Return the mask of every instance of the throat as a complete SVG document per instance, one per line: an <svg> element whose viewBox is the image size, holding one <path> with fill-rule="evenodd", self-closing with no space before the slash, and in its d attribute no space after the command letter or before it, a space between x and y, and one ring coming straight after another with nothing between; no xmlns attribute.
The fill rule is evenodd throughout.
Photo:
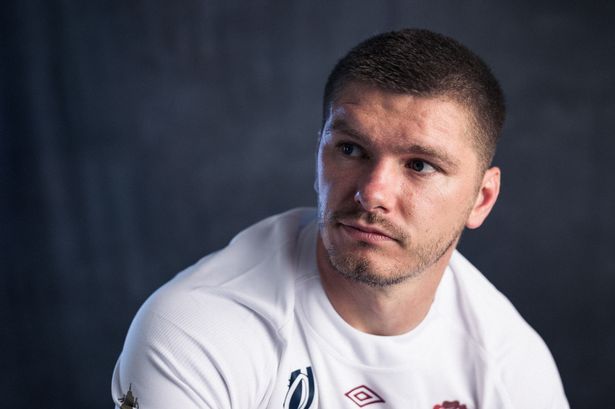
<svg viewBox="0 0 615 409"><path fill-rule="evenodd" d="M433 301L433 297L427 299L419 295L410 297L407 293L401 294L394 290L388 289L386 293L382 290L356 283L351 283L351 286L360 288L341 288L337 285L331 286L323 281L325 291L333 307L342 319L357 330L373 335L388 336L401 335L414 329L425 319Z"/></svg>
<svg viewBox="0 0 615 409"><path fill-rule="evenodd" d="M414 329L425 319L432 305L436 291L445 267L436 266L432 269L426 270L420 275L386 287L375 286L349 278L335 269L331 262L320 238L317 247L317 262L323 288L331 304L340 317L351 326L358 330L372 335L389 336L404 334Z"/></svg>

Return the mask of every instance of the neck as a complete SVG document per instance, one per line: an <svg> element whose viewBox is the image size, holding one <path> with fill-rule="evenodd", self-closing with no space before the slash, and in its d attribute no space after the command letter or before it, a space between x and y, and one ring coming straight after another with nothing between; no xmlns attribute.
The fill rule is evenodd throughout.
<svg viewBox="0 0 615 409"><path fill-rule="evenodd" d="M332 305L339 315L350 325L356 329L370 334L390 336L403 334L413 329L421 323L427 314L433 302L436 290L454 249L454 245L435 263L416 276L397 284L385 287L374 287L348 278L336 270L331 264L326 250L319 236L317 246L317 261L324 290Z"/></svg>

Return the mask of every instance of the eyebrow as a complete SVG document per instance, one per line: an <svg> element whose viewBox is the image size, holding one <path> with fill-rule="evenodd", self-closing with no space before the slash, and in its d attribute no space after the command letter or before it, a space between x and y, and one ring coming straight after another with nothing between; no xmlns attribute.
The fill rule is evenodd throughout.
<svg viewBox="0 0 615 409"><path fill-rule="evenodd" d="M412 144L408 146L394 146L393 151L398 154L418 154L449 165L456 168L459 166L459 162L451 157L448 153L440 149L433 147L417 144ZM370 137L362 132L352 127L343 119L335 119L330 128L332 131L341 132L357 140L365 145L370 145L371 143Z"/></svg>

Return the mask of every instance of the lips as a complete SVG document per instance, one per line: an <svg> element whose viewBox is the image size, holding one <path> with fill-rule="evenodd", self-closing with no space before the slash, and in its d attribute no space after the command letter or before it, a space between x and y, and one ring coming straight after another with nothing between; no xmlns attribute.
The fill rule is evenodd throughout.
<svg viewBox="0 0 615 409"><path fill-rule="evenodd" d="M339 223L342 228L347 234L356 239L362 241L371 242L396 241L396 239L389 233L384 230L376 228L376 227L350 221L339 221Z"/></svg>

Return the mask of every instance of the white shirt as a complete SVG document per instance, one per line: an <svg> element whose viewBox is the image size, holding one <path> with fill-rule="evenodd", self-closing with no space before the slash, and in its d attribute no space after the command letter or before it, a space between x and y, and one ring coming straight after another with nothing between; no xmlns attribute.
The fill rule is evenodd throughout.
<svg viewBox="0 0 615 409"><path fill-rule="evenodd" d="M131 388L142 409L174 408L295 409L389 408L454 409L567 409L568 405L555 364L545 344L521 317L507 299L500 293L458 252L454 253L440 283L433 303L425 319L413 331L397 336L375 336L358 331L345 322L332 307L322 287L316 265L316 239L318 232L313 209L297 209L264 220L237 235L226 248L203 259L177 276L150 297L135 317L113 375L112 394L116 403Z"/></svg>

